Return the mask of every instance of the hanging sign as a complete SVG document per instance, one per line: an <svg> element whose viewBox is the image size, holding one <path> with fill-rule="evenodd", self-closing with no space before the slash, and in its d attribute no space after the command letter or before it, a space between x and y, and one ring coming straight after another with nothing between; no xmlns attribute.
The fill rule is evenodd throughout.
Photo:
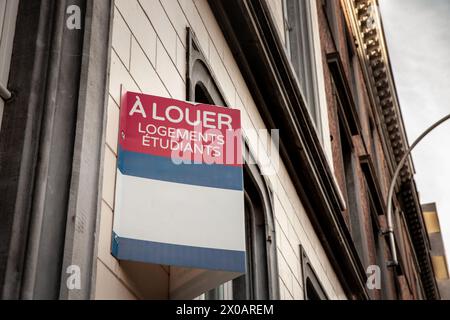
<svg viewBox="0 0 450 320"><path fill-rule="evenodd" d="M202 277L203 285L197 288L195 294L245 273L245 234L241 127L239 110L209 105L192 103L127 91L122 97L120 117L116 194L112 242L112 253L117 259L165 265L182 268L180 273L186 280L186 270L195 270L194 274ZM172 291L183 287L181 278L174 279Z"/></svg>

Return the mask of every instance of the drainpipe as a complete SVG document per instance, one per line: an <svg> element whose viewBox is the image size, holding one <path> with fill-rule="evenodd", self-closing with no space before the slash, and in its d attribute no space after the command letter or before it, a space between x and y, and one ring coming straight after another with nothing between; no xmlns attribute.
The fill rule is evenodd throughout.
<svg viewBox="0 0 450 320"><path fill-rule="evenodd" d="M392 255L392 261L388 261L388 266L398 266L398 261L395 240L394 231L392 211L392 200L396 184L396 181L406 161L414 148L433 130L440 125L446 121L450 119L450 114L435 123L431 126L417 138L404 155L398 165L393 177L390 187L387 200L387 233L389 236L390 247Z"/></svg>

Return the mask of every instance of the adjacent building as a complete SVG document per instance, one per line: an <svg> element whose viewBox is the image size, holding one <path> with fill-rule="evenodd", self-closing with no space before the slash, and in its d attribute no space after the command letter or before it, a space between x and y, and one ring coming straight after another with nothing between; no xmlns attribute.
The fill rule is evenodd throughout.
<svg viewBox="0 0 450 320"><path fill-rule="evenodd" d="M450 298L450 280L447 261L443 239L436 203L429 203L427 204L423 204L422 207L426 228L430 242L431 248L431 256L433 269L440 293L442 299L449 300Z"/></svg>
<svg viewBox="0 0 450 320"><path fill-rule="evenodd" d="M174 267L129 261L119 261L111 255L111 236L115 205L119 117L123 90L182 100L225 106L240 109L245 146L256 161L244 167L245 219L247 258L247 274L199 295L204 299L440 299L431 253L415 181L412 160L405 166L396 187L394 224L391 231L386 218L386 197L392 174L408 145L376 0L49 0L1 0L0 5L0 292L3 299L172 299ZM398 261L392 261L388 233L394 232ZM279 152L272 152L271 143L279 138ZM262 174L263 165L272 169L270 174ZM197 284L186 279L185 286L194 288ZM263 163L257 155L271 161ZM196 296L176 296L191 299Z"/></svg>

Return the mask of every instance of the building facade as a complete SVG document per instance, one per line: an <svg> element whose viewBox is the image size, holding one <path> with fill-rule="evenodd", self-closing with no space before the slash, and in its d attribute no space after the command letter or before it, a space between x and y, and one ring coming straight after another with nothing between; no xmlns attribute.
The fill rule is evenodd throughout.
<svg viewBox="0 0 450 320"><path fill-rule="evenodd" d="M406 165L396 186L394 224L389 227L386 217L386 197L392 174L408 145L376 0L370 0L69 0L3 0L0 4L0 83L1 87L0 176L0 286L2 299L173 299L172 267L117 260L111 254L111 235L114 212L121 92L125 90L240 109L245 145L256 162L245 166L244 181L246 221L247 271L245 275L202 294L201 299L440 299L430 256L430 245L413 176L414 170L412 160ZM392 249L388 235L394 233L398 261L392 261ZM273 174L262 174L263 158L271 160L264 164ZM272 152L271 144L279 137L279 152ZM191 299L196 296L176 296ZM264 132L272 132L268 139Z"/></svg>
<svg viewBox="0 0 450 320"><path fill-rule="evenodd" d="M437 207L436 203L429 203L427 204L423 204L422 207L426 229L428 234L431 246L431 256L434 273L440 291L441 299L450 300L450 278L448 270L447 256L445 250L438 213Z"/></svg>

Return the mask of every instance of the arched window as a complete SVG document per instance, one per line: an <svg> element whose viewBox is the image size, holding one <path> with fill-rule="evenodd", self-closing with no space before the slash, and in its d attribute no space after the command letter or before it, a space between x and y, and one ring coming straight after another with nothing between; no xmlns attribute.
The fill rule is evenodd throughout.
<svg viewBox="0 0 450 320"><path fill-rule="evenodd" d="M313 284L310 278L308 278L306 282L306 299L304 300L322 300L320 297L320 296Z"/></svg>
<svg viewBox="0 0 450 320"><path fill-rule="evenodd" d="M245 210L247 265L247 270L246 274L234 280L232 284L233 299L240 300L261 300L274 299L278 298L278 291L275 234L271 203L271 195L258 169L255 165L246 165L244 176L245 196Z"/></svg>
<svg viewBox="0 0 450 320"><path fill-rule="evenodd" d="M279 295L276 255L275 232L271 201L271 193L256 165L245 165L244 176L245 211L246 249L247 253L247 270L246 274L205 294L205 299L277 299ZM216 81L211 73L206 61L192 33L188 29L188 43L187 98L194 102L228 106Z"/></svg>
<svg viewBox="0 0 450 320"><path fill-rule="evenodd" d="M303 247L300 246L301 259L303 280L304 290L304 300L329 300L317 276Z"/></svg>

